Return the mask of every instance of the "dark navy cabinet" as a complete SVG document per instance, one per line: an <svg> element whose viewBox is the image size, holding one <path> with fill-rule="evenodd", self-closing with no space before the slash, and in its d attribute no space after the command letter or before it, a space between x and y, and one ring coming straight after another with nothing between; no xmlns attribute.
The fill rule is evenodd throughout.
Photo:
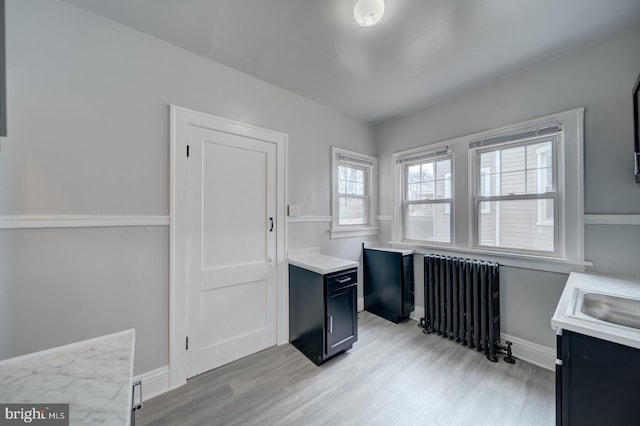
<svg viewBox="0 0 640 426"><path fill-rule="evenodd" d="M289 265L289 341L311 360L318 365L351 348L357 340L357 267L324 275L293 265Z"/></svg>
<svg viewBox="0 0 640 426"><path fill-rule="evenodd" d="M408 318L414 307L415 300L414 293L414 277L413 254L404 254L400 251L392 251L381 249L363 248L363 276L364 298L364 308L368 311L393 322L398 323Z"/></svg>
<svg viewBox="0 0 640 426"><path fill-rule="evenodd" d="M557 337L556 388L556 426L601 426L606 425L625 426L640 425L640 350L567 330L563 330Z"/></svg>

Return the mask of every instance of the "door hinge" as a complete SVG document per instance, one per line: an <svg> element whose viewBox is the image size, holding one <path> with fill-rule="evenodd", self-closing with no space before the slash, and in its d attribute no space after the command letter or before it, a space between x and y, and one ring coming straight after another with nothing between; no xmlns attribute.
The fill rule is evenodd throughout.
<svg viewBox="0 0 640 426"><path fill-rule="evenodd" d="M185 350L188 350L189 346L189 338L190 337L186 336L186 341Z"/></svg>
<svg viewBox="0 0 640 426"><path fill-rule="evenodd" d="M186 154L188 158L189 156L189 145L187 145L186 148Z"/></svg>

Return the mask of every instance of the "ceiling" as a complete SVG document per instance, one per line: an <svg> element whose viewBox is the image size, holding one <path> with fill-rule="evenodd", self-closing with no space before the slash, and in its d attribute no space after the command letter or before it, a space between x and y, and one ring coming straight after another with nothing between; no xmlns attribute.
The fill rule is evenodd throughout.
<svg viewBox="0 0 640 426"><path fill-rule="evenodd" d="M339 110L366 122L377 122L435 104L491 82L535 62L554 56L640 23L640 0L386 0L386 14L377 26L365 28L359 26L353 18L353 0L63 0L79 7L105 17Z"/></svg>

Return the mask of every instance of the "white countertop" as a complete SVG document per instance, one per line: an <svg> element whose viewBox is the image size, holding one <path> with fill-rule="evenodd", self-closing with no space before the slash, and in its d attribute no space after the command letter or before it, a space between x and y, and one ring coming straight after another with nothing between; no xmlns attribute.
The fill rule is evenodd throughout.
<svg viewBox="0 0 640 426"><path fill-rule="evenodd" d="M596 293L613 296L636 299L640 299L640 279L632 277L619 277L588 273L580 273L574 272L570 274L551 322L552 328L568 330L632 347L640 349L640 330L603 321L589 316L581 312L580 307L585 293Z"/></svg>
<svg viewBox="0 0 640 426"><path fill-rule="evenodd" d="M290 251L288 258L289 264L323 275L344 270L358 267L359 263L354 261L320 254L320 248L314 248L294 250Z"/></svg>
<svg viewBox="0 0 640 426"><path fill-rule="evenodd" d="M406 249L387 247L382 247L372 246L370 247L365 245L364 249L369 249L374 250L392 252L396 253L400 253L404 256L414 254L415 251L411 249Z"/></svg>
<svg viewBox="0 0 640 426"><path fill-rule="evenodd" d="M5 360L0 362L0 402L5 403L69 403L69 419L71 425L129 425L132 401L132 381L135 334L134 329Z"/></svg>

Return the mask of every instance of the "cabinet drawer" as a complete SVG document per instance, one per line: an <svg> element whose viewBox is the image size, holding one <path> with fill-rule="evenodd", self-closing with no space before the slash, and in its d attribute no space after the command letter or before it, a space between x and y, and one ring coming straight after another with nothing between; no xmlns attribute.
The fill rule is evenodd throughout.
<svg viewBox="0 0 640 426"><path fill-rule="evenodd" d="M352 269L354 270L342 271L333 275L327 276L327 289L330 290L355 284L357 283L357 269Z"/></svg>

